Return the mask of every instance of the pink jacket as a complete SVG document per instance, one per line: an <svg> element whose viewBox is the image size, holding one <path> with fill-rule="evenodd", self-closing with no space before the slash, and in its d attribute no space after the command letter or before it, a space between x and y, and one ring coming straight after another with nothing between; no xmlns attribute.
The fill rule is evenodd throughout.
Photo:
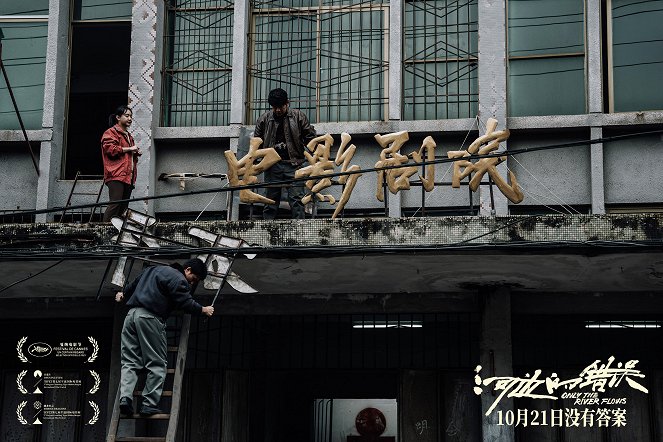
<svg viewBox="0 0 663 442"><path fill-rule="evenodd" d="M104 182L115 181L119 181L133 186L136 180L138 156L131 152L123 152L122 147L132 147L135 143L133 137L128 133L124 133L117 124L104 132L101 141L101 146L104 171Z"/></svg>

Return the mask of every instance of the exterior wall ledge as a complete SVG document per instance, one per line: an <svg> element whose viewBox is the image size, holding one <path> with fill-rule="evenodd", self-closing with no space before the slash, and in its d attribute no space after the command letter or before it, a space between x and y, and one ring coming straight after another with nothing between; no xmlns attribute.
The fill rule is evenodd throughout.
<svg viewBox="0 0 663 442"><path fill-rule="evenodd" d="M442 253L438 248L458 247L466 250L476 248L476 252L501 246L517 246L519 254L528 249L557 248L568 254L573 246L621 247L660 246L663 242L663 213L651 214L572 215L549 215L490 217L391 218L377 218L333 220L329 219L258 221L163 222L156 225L154 235L194 246L206 246L187 234L189 227L196 226L215 233L242 239L251 245L271 250L299 248L302 253L310 252L321 253L344 247L414 249ZM9 224L0 226L0 256L19 257L23 254L34 256L66 255L67 251L94 250L97 254L101 248L110 247L109 251L113 250L113 237L118 231L108 224L48 224ZM166 251L168 243L164 242L161 251Z"/></svg>
<svg viewBox="0 0 663 442"><path fill-rule="evenodd" d="M167 141L205 139L212 139L235 138L239 136L239 127L235 125L231 126L217 126L195 127L158 127L153 130L153 138L156 140Z"/></svg>
<svg viewBox="0 0 663 442"><path fill-rule="evenodd" d="M663 111L642 111L638 112L630 112L606 114L604 113L596 113L577 115L528 116L526 117L508 117L507 122L509 129L550 129L571 128L594 127L621 126L627 126L631 127L641 125L663 124Z"/></svg>
<svg viewBox="0 0 663 442"><path fill-rule="evenodd" d="M28 140L36 142L51 141L52 137L53 131L52 129L39 129L35 130L27 130ZM0 130L0 142L24 142L25 140L22 130Z"/></svg>
<svg viewBox="0 0 663 442"><path fill-rule="evenodd" d="M467 118L465 119L443 120L393 121L351 122L329 123L315 123L314 125L318 134L338 134L345 132L351 135L366 135L371 136L378 133L386 133L402 131L426 134L437 132L452 132L465 133L470 130L476 130L476 118ZM229 126L189 127L157 127L154 131L154 139L159 140L213 139L238 137L242 127L252 133L254 125L240 125L234 124ZM501 122L500 127L505 123Z"/></svg>

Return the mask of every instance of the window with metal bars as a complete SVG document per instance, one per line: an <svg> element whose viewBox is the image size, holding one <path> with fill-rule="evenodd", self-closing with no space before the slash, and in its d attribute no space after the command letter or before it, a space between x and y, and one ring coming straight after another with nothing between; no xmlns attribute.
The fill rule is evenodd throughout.
<svg viewBox="0 0 663 442"><path fill-rule="evenodd" d="M476 0L462 1L438 0L412 0L405 2L403 22L403 119L410 120L448 119L474 117L478 111L478 21Z"/></svg>
<svg viewBox="0 0 663 442"><path fill-rule="evenodd" d="M193 318L187 364L189 368L206 369L274 370L279 369L402 369L473 368L478 361L479 339L479 316L471 313L435 313L431 314L388 314L384 315L366 314L254 316L215 316L206 321L200 318Z"/></svg>
<svg viewBox="0 0 663 442"><path fill-rule="evenodd" d="M580 114L586 113L585 94L585 37L584 0L534 1L508 0L508 115L513 116Z"/></svg>
<svg viewBox="0 0 663 442"><path fill-rule="evenodd" d="M164 126L186 127L193 126L216 126L229 124L231 94L233 34L233 2L225 0L171 0L166 2L167 17L165 36L165 54L162 105L162 121Z"/></svg>
<svg viewBox="0 0 663 442"><path fill-rule="evenodd" d="M384 119L388 102L386 74L387 70L388 6L379 0L361 3L349 0L255 0L251 3L253 14L250 34L249 95L248 121L253 122L268 109L267 97L270 90L279 87L287 90L292 106L304 112L312 122L376 121Z"/></svg>

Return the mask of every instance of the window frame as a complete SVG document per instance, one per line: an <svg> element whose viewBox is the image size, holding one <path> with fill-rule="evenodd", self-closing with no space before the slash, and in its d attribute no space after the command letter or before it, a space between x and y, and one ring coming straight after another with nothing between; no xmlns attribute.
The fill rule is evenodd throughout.
<svg viewBox="0 0 663 442"><path fill-rule="evenodd" d="M506 46L507 72L506 76L507 88L507 113L508 117L546 116L549 114L535 115L512 115L509 108L510 90L511 60L536 60L567 59L582 56L583 60L582 64L583 68L584 114L588 113L588 72L590 68L588 65L587 46L587 0L583 0L582 33L582 42L584 51L580 52L563 52L551 54L541 54L529 55L511 56L510 54L509 7L510 0L505 0L505 17L506 23L505 27L506 37ZM553 115L570 115L566 113L562 114L550 114Z"/></svg>
<svg viewBox="0 0 663 442"><path fill-rule="evenodd" d="M250 10L250 21L248 37L248 43L249 53L247 67L247 102L245 120L251 123L255 120L255 116L268 109L267 105L261 108L261 103L266 103L267 97L254 97L254 75L256 63L256 50L257 22L260 17L286 15L309 16L315 16L316 28L314 36L316 44L315 57L315 101L312 105L315 109L314 118L308 118L314 123L338 123L349 122L345 120L331 120L321 121L321 98L323 89L321 85L321 61L323 57L321 49L321 43L323 31L321 27L321 14L357 12L372 12L377 11L381 13L382 27L369 32L379 31L382 33L381 46L382 46L380 63L382 67L379 73L382 77L382 97L369 98L380 103L382 115L380 121L388 120L389 104L389 48L390 6L388 2L352 5L344 4L333 6L308 6L296 8L279 7L275 8L257 8L251 1ZM348 121L368 121L362 119ZM325 105L333 108L333 105Z"/></svg>

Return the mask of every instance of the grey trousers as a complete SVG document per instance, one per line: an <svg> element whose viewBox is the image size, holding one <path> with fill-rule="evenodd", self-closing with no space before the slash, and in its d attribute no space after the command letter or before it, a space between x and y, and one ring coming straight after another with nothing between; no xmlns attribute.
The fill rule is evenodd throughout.
<svg viewBox="0 0 663 442"><path fill-rule="evenodd" d="M159 317L144 308L137 307L130 310L125 319L121 336L121 366L120 397L127 397L132 398L137 380L138 370L147 369L146 383L142 393L143 399L141 404L150 406L157 407L160 400L167 371L167 348L165 322Z"/></svg>
<svg viewBox="0 0 663 442"><path fill-rule="evenodd" d="M304 219L305 215L305 210L301 200L305 195L305 188L303 182L297 182L287 187L288 202L291 209L291 217L294 219ZM282 161L275 164L265 171L264 178L266 183L294 179L296 171L299 167L287 162ZM263 211L263 219L269 220L276 219L281 198L281 187L271 188L266 188L266 197L275 201L275 205L265 205Z"/></svg>

